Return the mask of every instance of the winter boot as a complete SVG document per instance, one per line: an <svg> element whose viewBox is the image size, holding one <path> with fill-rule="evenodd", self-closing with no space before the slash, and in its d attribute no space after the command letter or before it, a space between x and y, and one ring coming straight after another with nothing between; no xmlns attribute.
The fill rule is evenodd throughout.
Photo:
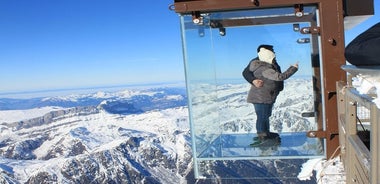
<svg viewBox="0 0 380 184"><path fill-rule="evenodd" d="M258 135L255 137L253 137L253 141L257 141L262 140L267 138L267 133L265 132L261 132L256 134Z"/></svg>

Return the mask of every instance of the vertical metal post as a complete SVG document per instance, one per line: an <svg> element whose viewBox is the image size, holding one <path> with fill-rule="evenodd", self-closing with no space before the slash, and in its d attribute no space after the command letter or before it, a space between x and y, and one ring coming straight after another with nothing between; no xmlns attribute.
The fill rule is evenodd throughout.
<svg viewBox="0 0 380 184"><path fill-rule="evenodd" d="M378 183L380 180L380 155L378 154L380 151L380 138L379 131L380 125L379 127L380 119L380 111L375 104L372 104L371 107L370 111L371 113L370 117L371 123L370 146L371 162L370 177L371 183Z"/></svg>
<svg viewBox="0 0 380 184"><path fill-rule="evenodd" d="M343 5L342 0L331 1L333 0L322 0L319 4L320 15L321 49L321 63L322 87L322 100L324 108L324 116L326 136L326 156L330 157L338 147L339 143L339 137L334 133L338 132L337 105L336 86L336 81L346 81L346 76L344 71L339 68L345 64L344 49L345 49L344 34Z"/></svg>
<svg viewBox="0 0 380 184"><path fill-rule="evenodd" d="M344 161L347 157L346 152L347 154L347 149L346 151L347 146L346 137L347 137L346 120L342 118L345 117L346 111L346 105L347 107L346 101L346 97L344 94L346 93L346 89L345 85L346 84L341 81L340 81L338 82L337 83L337 94L338 102L337 100L338 106L337 104L338 110L338 114L339 130L339 138L341 154L341 158L342 157Z"/></svg>
<svg viewBox="0 0 380 184"><path fill-rule="evenodd" d="M347 141L352 135L356 135L357 133L357 128L356 130L357 123L357 119L356 121L357 115L357 103L352 100L349 96L346 96L346 110L345 108L346 114L345 119L346 127L346 135L345 140ZM355 165L356 161L351 161L356 159L356 153L354 148L351 143L347 148L347 157L344 159L351 159L351 160L346 162L348 164L346 168L347 177L346 179L349 183L351 182L355 182L356 178L355 174Z"/></svg>

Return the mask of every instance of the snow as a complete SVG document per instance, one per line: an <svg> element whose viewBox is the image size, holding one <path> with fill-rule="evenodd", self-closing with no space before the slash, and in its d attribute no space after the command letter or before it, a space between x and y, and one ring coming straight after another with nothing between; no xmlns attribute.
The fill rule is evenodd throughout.
<svg viewBox="0 0 380 184"><path fill-rule="evenodd" d="M40 117L52 111L65 109L61 107L55 107L47 106L49 107L44 107L31 109L23 110L8 110L0 111L0 123L3 124L5 123L6 124L24 120Z"/></svg>
<svg viewBox="0 0 380 184"><path fill-rule="evenodd" d="M184 98L180 95L170 95L165 98L168 100L180 100Z"/></svg>
<svg viewBox="0 0 380 184"><path fill-rule="evenodd" d="M84 116L70 117L48 124L23 130L22 129L12 133L12 137L21 136L26 137L41 131L53 129L54 135L51 139L44 141L42 145L33 151L37 159L28 161L7 159L0 157L0 170L8 170L12 168L12 172L19 181L25 182L34 173L39 170L50 170L54 173L59 173L58 169L63 167L61 165L66 157L62 157L66 154L64 151L62 156L55 159L43 160L42 158L52 149L60 145L63 150L72 144L73 140L78 139L85 145L87 153L94 153L106 150L111 150L116 147L125 142L126 138L131 137L151 138L160 137L160 145L165 153L169 155L175 156L174 152L181 157L187 154L188 150L186 151L183 147L187 141L182 137L177 135L178 141L169 140L167 134L172 134L176 130L180 130L184 128L183 123L188 124L187 118L188 108L180 107L178 108L148 112L144 114L132 115L118 115L112 114L102 111L100 113ZM29 117L37 117L55 109L54 107L45 107L47 108L24 110L6 111L8 112L0 111L7 123L20 119L9 117L15 114L21 115L22 119ZM142 146L147 147L151 147L152 142L146 141ZM6 138L1 136L0 140Z"/></svg>
<svg viewBox="0 0 380 184"><path fill-rule="evenodd" d="M377 97L373 99L373 101L380 110L380 72L378 77L364 77L360 75L359 75L354 78L353 79L353 86L358 90L360 94L373 94Z"/></svg>
<svg viewBox="0 0 380 184"><path fill-rule="evenodd" d="M375 96L373 100L373 101L379 109L380 107L380 66L360 66L348 65L344 65L343 64L342 69L349 73L353 78L352 79L352 85L362 94L366 94L370 96Z"/></svg>
<svg viewBox="0 0 380 184"><path fill-rule="evenodd" d="M339 155L338 157L332 158L328 160L319 158L317 159L311 159L302 165L302 169L300 173L298 174L298 178L302 181L310 180L313 175L314 170L316 174L317 184L328 184L332 183L337 184L345 184L346 180L343 163L341 161Z"/></svg>
<svg viewBox="0 0 380 184"><path fill-rule="evenodd" d="M319 159L311 159L307 161L307 162L302 165L302 169L298 176L299 179L304 181L305 180L310 180L313 175L313 170L316 168L317 164L321 162L322 160L322 158L317 158Z"/></svg>

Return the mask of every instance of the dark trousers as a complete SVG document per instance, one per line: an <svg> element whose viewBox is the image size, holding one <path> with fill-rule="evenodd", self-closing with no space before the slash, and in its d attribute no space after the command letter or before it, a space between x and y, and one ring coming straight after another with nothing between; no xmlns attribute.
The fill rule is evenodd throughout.
<svg viewBox="0 0 380 184"><path fill-rule="evenodd" d="M265 104L255 103L254 106L257 117L256 126L257 133L269 132L270 128L269 121L269 119L272 113L272 110L273 104Z"/></svg>

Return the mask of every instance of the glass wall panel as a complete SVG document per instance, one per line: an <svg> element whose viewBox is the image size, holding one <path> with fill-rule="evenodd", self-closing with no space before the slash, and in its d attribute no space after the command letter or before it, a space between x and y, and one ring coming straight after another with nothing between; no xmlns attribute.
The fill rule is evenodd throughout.
<svg viewBox="0 0 380 184"><path fill-rule="evenodd" d="M220 130L218 124L217 89L215 74L215 63L210 32L207 26L195 26L191 24L192 21L191 16L182 17L182 23L187 25L190 27L183 30L183 36L186 44L184 45L185 51L185 66L188 94L190 101L189 106L191 123L191 127L193 139L193 148L196 155L199 155L210 147L211 143L220 135Z"/></svg>

